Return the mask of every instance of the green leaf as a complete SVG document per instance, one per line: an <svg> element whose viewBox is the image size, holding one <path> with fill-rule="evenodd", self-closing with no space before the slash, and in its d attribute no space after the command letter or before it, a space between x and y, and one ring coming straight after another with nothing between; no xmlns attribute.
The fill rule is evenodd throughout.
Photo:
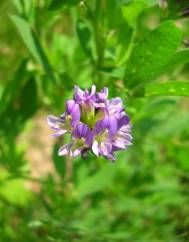
<svg viewBox="0 0 189 242"><path fill-rule="evenodd" d="M116 51L116 60L118 64L119 62L118 67L120 63L122 63L126 62L130 45L131 42L134 35L133 28L126 23L128 22L123 22L125 23L120 24L117 30L117 34ZM127 35L127 39L126 37Z"/></svg>
<svg viewBox="0 0 189 242"><path fill-rule="evenodd" d="M49 76L52 81L56 82L56 80L54 74L47 57L36 35L32 29L28 22L17 16L13 15L10 17L13 22L17 28L25 44L30 52L36 60L37 62L43 66L44 70L48 76Z"/></svg>
<svg viewBox="0 0 189 242"><path fill-rule="evenodd" d="M177 70L180 65L183 65L189 63L189 51L188 49L184 49L184 50L179 51L175 53L164 69L163 69L161 74L166 73L170 73L175 70Z"/></svg>
<svg viewBox="0 0 189 242"><path fill-rule="evenodd" d="M74 5L79 1L76 0L52 0L49 5L48 9L51 10L56 10L60 9L64 7L70 7Z"/></svg>
<svg viewBox="0 0 189 242"><path fill-rule="evenodd" d="M92 176L85 178L85 180L79 184L78 191L80 199L81 198L85 198L83 197L91 195L93 194L104 189L110 185L114 175L117 170L116 170L114 166L110 165L109 166L105 166L97 173Z"/></svg>
<svg viewBox="0 0 189 242"><path fill-rule="evenodd" d="M26 70L27 60L25 59L23 60L22 60L16 72L13 76L13 80L9 81L6 85L3 91L2 95L0 99L0 114L7 108L7 104L8 106L15 98L18 92L21 88L25 80L25 77L27 77L28 73Z"/></svg>
<svg viewBox="0 0 189 242"><path fill-rule="evenodd" d="M65 157L60 156L56 155L58 154L58 149L60 148L58 144L55 144L53 148L53 152L52 156L55 168L58 174L62 177L65 175L66 169L66 164L65 166L66 162Z"/></svg>
<svg viewBox="0 0 189 242"><path fill-rule="evenodd" d="M176 19L184 17L184 10L188 8L189 4L188 5L188 0L177 1L173 0L167 0L169 20L170 18L172 19Z"/></svg>
<svg viewBox="0 0 189 242"><path fill-rule="evenodd" d="M28 80L24 86L20 94L19 100L18 101L19 109L17 110L21 116L23 121L29 118L37 111L38 107L38 99L37 86L36 82L34 78L32 78Z"/></svg>
<svg viewBox="0 0 189 242"><path fill-rule="evenodd" d="M107 21L106 23L108 28L112 29L118 27L122 22L123 24L123 20L121 12L121 7L120 9L118 5L117 7L117 4L115 0L108 0L107 2L106 0L104 7L104 12L102 9L102 16L106 16L105 21Z"/></svg>
<svg viewBox="0 0 189 242"><path fill-rule="evenodd" d="M80 40L80 43L83 49L87 55L88 56L93 60L93 57L91 45L91 32L89 28L89 27L86 22L80 19L81 20L78 20L76 28L79 40Z"/></svg>
<svg viewBox="0 0 189 242"><path fill-rule="evenodd" d="M169 63L168 62L167 68L173 68L171 67L175 68L175 66L178 66L176 65L182 64L189 63L189 49L184 49L186 50L182 50L175 53L175 54Z"/></svg>
<svg viewBox="0 0 189 242"><path fill-rule="evenodd" d="M139 42L135 46L128 61L126 68L124 80L127 87L132 87L138 84L143 84L144 82L148 82L158 77L158 76L162 71L170 60L176 51L180 43L181 39L181 31L176 27L172 21L167 21L162 24L150 33Z"/></svg>
<svg viewBox="0 0 189 242"><path fill-rule="evenodd" d="M160 96L164 95L175 96L189 96L189 82L179 81L168 81L170 82L166 82L160 83L147 85L145 88L145 96Z"/></svg>
<svg viewBox="0 0 189 242"><path fill-rule="evenodd" d="M148 5L144 2L140 1L137 1L133 2L131 4L125 5L121 8L122 10L123 16L127 21L129 25L134 27L138 16Z"/></svg>
<svg viewBox="0 0 189 242"><path fill-rule="evenodd" d="M23 12L23 8L22 3L20 0L12 0L12 1L15 6L17 10L20 14Z"/></svg>
<svg viewBox="0 0 189 242"><path fill-rule="evenodd" d="M63 72L59 74L59 78L61 82L61 85L65 85L64 86L67 90L71 90L72 92L74 84L74 80L68 73L64 72Z"/></svg>
<svg viewBox="0 0 189 242"><path fill-rule="evenodd" d="M149 6L151 6L155 5L159 3L159 0L117 0L117 2L118 6L130 3L137 2L144 3Z"/></svg>
<svg viewBox="0 0 189 242"><path fill-rule="evenodd" d="M32 194L30 190L26 188L26 181L23 180L18 177L14 179L9 179L7 178L11 177L11 173L9 173L5 170L3 168L0 173L0 196L4 197L6 200L13 204L24 206L26 206L28 202L32 199Z"/></svg>
<svg viewBox="0 0 189 242"><path fill-rule="evenodd" d="M188 132L188 128L189 118L188 112L182 110L178 110L182 108L177 109L179 108L175 108L174 112L171 112L171 115L170 115L159 125L154 126L152 130L151 128L151 133L152 137L158 137L162 139L163 138L168 138L170 141L172 137L178 137L182 135L180 134L185 134L185 132L187 136Z"/></svg>
<svg viewBox="0 0 189 242"><path fill-rule="evenodd" d="M159 2L156 0L118 0L118 4L117 2L118 7L121 7L121 9L123 16L127 21L130 26L135 27L136 21L140 13L145 9L151 7Z"/></svg>
<svg viewBox="0 0 189 242"><path fill-rule="evenodd" d="M119 79L122 79L124 75L125 68L121 67L115 68L111 68L111 67L109 68L102 68L99 70L103 73L105 73L105 74L110 76L111 77Z"/></svg>
<svg viewBox="0 0 189 242"><path fill-rule="evenodd" d="M183 170L188 172L189 170L189 164L188 159L189 161L189 156L188 147L184 146L185 145L180 145L177 150L176 152L176 156L180 166L179 169L181 166L182 170Z"/></svg>
<svg viewBox="0 0 189 242"><path fill-rule="evenodd" d="M21 0L23 1L17 0L12 0L12 1L16 8L19 14L20 15L24 16L28 19L30 19L30 18L34 13L34 1L36 0Z"/></svg>

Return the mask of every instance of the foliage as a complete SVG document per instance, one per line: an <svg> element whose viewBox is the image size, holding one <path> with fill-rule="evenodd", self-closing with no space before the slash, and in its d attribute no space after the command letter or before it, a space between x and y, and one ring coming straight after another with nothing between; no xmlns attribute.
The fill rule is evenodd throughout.
<svg viewBox="0 0 189 242"><path fill-rule="evenodd" d="M189 196L188 192L189 180L189 142L188 113L189 79L188 65L189 61L188 38L189 34L188 1L183 0L177 1L170 0L163 4L156 0L61 0L0 0L1 26L0 32L2 57L0 61L0 118L1 122L0 135L0 241L21 241L92 242L124 242L129 241L144 242L148 241L157 242L163 241L180 242L188 241L189 214ZM120 152L115 163L108 162L101 158L96 158L91 154L86 160L80 158L74 159L57 157L57 150L61 143L61 139L57 141L51 139L48 132L42 130L48 113L61 114L64 110L64 101L72 95L73 86L78 85L83 88L88 88L95 83L99 90L105 86L109 87L111 96L121 96L132 121L134 145L125 152ZM51 174L32 176L36 170L41 175L45 169L49 152L52 166ZM41 168L35 167L35 148L41 156ZM49 140L54 144L48 143L46 149L42 149L40 144ZM36 125L42 117L43 125L37 130Z"/></svg>

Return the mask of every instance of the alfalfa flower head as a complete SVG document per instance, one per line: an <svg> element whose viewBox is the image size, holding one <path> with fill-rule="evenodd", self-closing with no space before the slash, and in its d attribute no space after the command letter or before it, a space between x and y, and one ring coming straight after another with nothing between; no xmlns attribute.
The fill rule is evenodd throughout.
<svg viewBox="0 0 189 242"><path fill-rule="evenodd" d="M57 117L53 115L47 116L47 121L51 129L56 132L52 135L56 137L64 135L69 132L70 136L70 143L64 144L59 150L58 154L61 156L68 155L72 157L80 155L80 154L85 157L90 150L95 156L103 156L109 160L116 160L115 151L124 150L130 145L132 140L130 119L128 115L127 115L123 106L121 98L117 97L112 99L108 99L108 88L106 87L99 92L96 91L96 86L92 85L91 91L85 90L84 91L75 85L73 99L66 101L66 109L64 113Z"/></svg>

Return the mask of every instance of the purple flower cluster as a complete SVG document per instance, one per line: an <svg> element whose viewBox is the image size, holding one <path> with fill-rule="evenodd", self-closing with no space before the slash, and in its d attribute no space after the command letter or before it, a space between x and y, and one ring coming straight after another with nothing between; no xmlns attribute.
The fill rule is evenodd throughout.
<svg viewBox="0 0 189 242"><path fill-rule="evenodd" d="M93 85L90 92L87 90L83 91L77 86L75 86L73 100L66 101L66 111L58 117L51 115L47 117L48 124L55 132L53 136L57 137L67 133L71 135L71 143L63 145L58 152L60 156L68 155L74 157L80 154L85 158L90 149L96 156L103 156L109 160L115 160L115 152L117 151L126 149L128 145L132 145L131 127L130 120L123 107L122 100L118 97L112 99L108 99L108 88L103 88L100 92L96 92L96 87Z"/></svg>

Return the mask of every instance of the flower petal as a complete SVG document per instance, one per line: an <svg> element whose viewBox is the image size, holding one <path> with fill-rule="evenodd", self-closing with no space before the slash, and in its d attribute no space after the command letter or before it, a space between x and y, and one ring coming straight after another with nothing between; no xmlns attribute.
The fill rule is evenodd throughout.
<svg viewBox="0 0 189 242"><path fill-rule="evenodd" d="M75 86L74 89L74 98L76 102L83 100L84 94L84 92L77 86Z"/></svg>
<svg viewBox="0 0 189 242"><path fill-rule="evenodd" d="M72 157L76 157L76 156L80 155L83 149L83 147L80 147L74 150L71 150L71 155Z"/></svg>
<svg viewBox="0 0 189 242"><path fill-rule="evenodd" d="M109 117L108 127L110 132L110 136L112 139L115 135L117 131L117 119L113 116L109 116Z"/></svg>
<svg viewBox="0 0 189 242"><path fill-rule="evenodd" d="M106 114L103 119L97 122L93 130L95 135L97 135L103 132L104 130L104 129L108 128L109 120L109 118Z"/></svg>
<svg viewBox="0 0 189 242"><path fill-rule="evenodd" d="M119 149L125 149L126 148L125 145L125 141L122 139L116 139L113 144L113 145Z"/></svg>
<svg viewBox="0 0 189 242"><path fill-rule="evenodd" d="M50 135L53 137L58 137L65 134L66 132L67 134L67 130L65 128L64 130L60 130L60 131Z"/></svg>
<svg viewBox="0 0 189 242"><path fill-rule="evenodd" d="M106 158L111 161L115 161L116 159L115 155L112 153L111 153L107 155Z"/></svg>
<svg viewBox="0 0 189 242"><path fill-rule="evenodd" d="M66 144L59 149L58 154L60 156L62 156L70 154L70 150L73 144L72 143L70 144Z"/></svg>
<svg viewBox="0 0 189 242"><path fill-rule="evenodd" d="M47 118L47 122L50 127L56 129L60 129L59 125L64 122L62 120L62 119L53 115L49 115Z"/></svg>
<svg viewBox="0 0 189 242"><path fill-rule="evenodd" d="M119 129L124 126L126 126L130 123L130 119L129 116L125 115L119 119L118 122L118 129Z"/></svg>
<svg viewBox="0 0 189 242"><path fill-rule="evenodd" d="M100 154L104 156L106 156L111 153L112 149L112 144L111 143L103 142L100 144L99 153Z"/></svg>
<svg viewBox="0 0 189 242"><path fill-rule="evenodd" d="M102 92L98 92L97 95L98 100L100 100L102 102L106 101L108 97L108 89L109 88L105 87L100 91Z"/></svg>
<svg viewBox="0 0 189 242"><path fill-rule="evenodd" d="M86 145L89 146L91 145L93 140L94 136L93 132L91 130L87 130L89 131L87 132L85 140L86 140Z"/></svg>
<svg viewBox="0 0 189 242"><path fill-rule="evenodd" d="M98 143L96 140L93 142L92 149L93 153L97 156L99 156L99 152Z"/></svg>
<svg viewBox="0 0 189 242"><path fill-rule="evenodd" d="M88 125L84 124L78 124L76 128L73 133L74 137L77 138L82 138L82 137L86 138L87 134L89 130L89 129Z"/></svg>
<svg viewBox="0 0 189 242"><path fill-rule="evenodd" d="M72 113L71 114L72 118L71 123L72 127L75 127L76 125L80 120L80 108L78 104L75 104L72 109Z"/></svg>
<svg viewBox="0 0 189 242"><path fill-rule="evenodd" d="M67 100L66 103L66 110L68 114L71 114L72 110L75 105L75 101L73 100Z"/></svg>
<svg viewBox="0 0 189 242"><path fill-rule="evenodd" d="M94 85L92 85L91 92L90 96L91 96L95 95L96 91L96 86Z"/></svg>

